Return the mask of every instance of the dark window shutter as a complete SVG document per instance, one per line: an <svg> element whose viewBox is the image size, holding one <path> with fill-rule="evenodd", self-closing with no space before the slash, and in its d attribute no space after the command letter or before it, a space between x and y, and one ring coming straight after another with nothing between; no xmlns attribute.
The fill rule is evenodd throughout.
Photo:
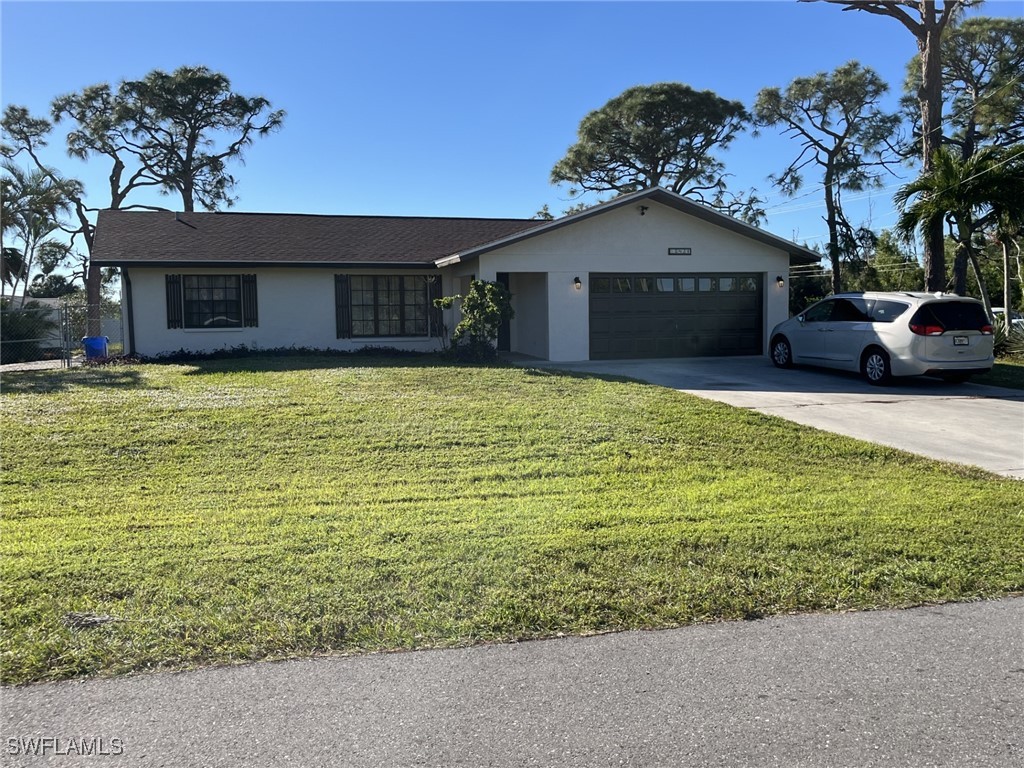
<svg viewBox="0 0 1024 768"><path fill-rule="evenodd" d="M258 327L258 309L256 279L256 274L243 274L241 277L241 288L243 325L246 327Z"/></svg>
<svg viewBox="0 0 1024 768"><path fill-rule="evenodd" d="M438 338L443 336L443 310L434 305L434 300L442 298L442 278L438 274L433 281L428 283L428 297L429 336Z"/></svg>
<svg viewBox="0 0 1024 768"><path fill-rule="evenodd" d="M181 275L175 274L169 274L165 276L166 293L167 327L170 329L183 327L183 304Z"/></svg>
<svg viewBox="0 0 1024 768"><path fill-rule="evenodd" d="M351 338L350 280L348 275L336 274L335 279L336 323L337 338Z"/></svg>

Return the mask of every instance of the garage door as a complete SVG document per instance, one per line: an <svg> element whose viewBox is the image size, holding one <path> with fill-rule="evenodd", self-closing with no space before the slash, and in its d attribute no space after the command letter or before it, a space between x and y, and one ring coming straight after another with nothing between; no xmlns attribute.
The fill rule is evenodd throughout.
<svg viewBox="0 0 1024 768"><path fill-rule="evenodd" d="M713 273L695 274L652 274L618 273L614 274L592 274L590 278L590 358L596 360L609 359L763 354L763 337L762 307L763 301L762 275L752 274Z"/></svg>

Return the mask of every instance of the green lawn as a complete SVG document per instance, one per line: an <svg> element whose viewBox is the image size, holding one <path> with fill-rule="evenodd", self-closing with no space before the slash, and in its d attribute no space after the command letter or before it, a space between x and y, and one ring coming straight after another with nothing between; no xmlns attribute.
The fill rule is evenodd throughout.
<svg viewBox="0 0 1024 768"><path fill-rule="evenodd" d="M318 653L451 646L490 641L753 617L795 611L827 611L995 596L1024 590L1024 484L938 463L644 384L512 368L449 367L420 362L329 358L279 358L212 362L191 366L130 366L6 374L1 401L4 512L0 550L3 618L1 679L6 683ZM73 614L109 615L119 621L82 627Z"/></svg>
<svg viewBox="0 0 1024 768"><path fill-rule="evenodd" d="M1018 357L999 357L990 373L979 376L973 377L972 382L989 385L1018 389L1024 389L1024 358Z"/></svg>

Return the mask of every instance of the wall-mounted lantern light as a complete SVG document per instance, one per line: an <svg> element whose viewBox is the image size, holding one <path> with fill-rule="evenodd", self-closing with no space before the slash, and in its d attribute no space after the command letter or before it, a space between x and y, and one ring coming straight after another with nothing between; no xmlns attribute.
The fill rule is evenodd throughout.
<svg viewBox="0 0 1024 768"><path fill-rule="evenodd" d="M573 286L577 291L582 289L582 282L580 277L576 276L573 282Z"/></svg>
<svg viewBox="0 0 1024 768"><path fill-rule="evenodd" d="M778 287L781 288L785 286L785 279L783 276L779 275L776 280Z"/></svg>

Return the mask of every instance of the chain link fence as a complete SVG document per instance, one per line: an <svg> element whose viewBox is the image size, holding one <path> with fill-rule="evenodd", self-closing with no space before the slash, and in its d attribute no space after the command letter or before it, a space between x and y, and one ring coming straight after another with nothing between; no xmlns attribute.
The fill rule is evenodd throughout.
<svg viewBox="0 0 1024 768"><path fill-rule="evenodd" d="M112 302L99 305L73 304L54 299L4 299L0 305L0 364L7 368L30 367L69 367L93 358L117 356L125 353L125 340L120 306Z"/></svg>

